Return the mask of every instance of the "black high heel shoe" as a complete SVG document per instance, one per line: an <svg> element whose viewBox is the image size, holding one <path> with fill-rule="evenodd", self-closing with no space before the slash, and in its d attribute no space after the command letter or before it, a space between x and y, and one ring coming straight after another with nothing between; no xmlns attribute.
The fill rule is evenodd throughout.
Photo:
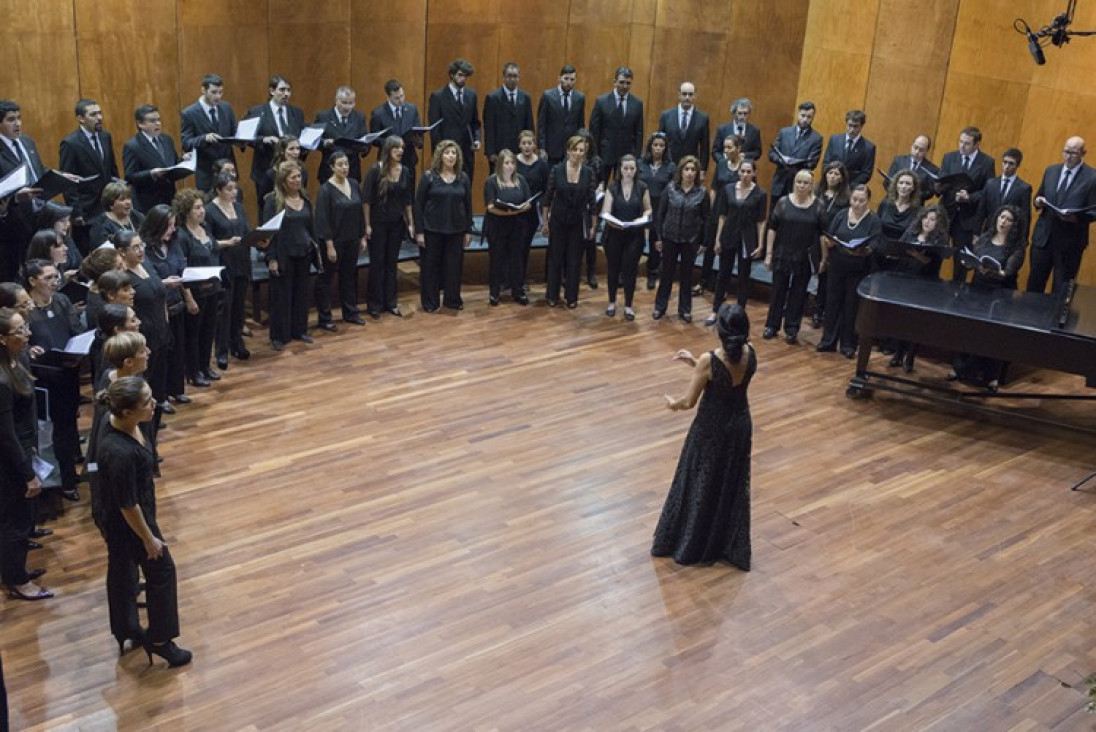
<svg viewBox="0 0 1096 732"><path fill-rule="evenodd" d="M189 664L192 659L192 653L185 649L180 648L172 640L162 644L153 644L146 639L143 646L149 660L150 667L153 662L152 657L155 655L159 656L167 661L170 668L180 667Z"/></svg>
<svg viewBox="0 0 1096 732"><path fill-rule="evenodd" d="M123 657L127 653L137 648L143 648L146 644L146 639L143 631L138 631L134 634L129 636L114 636L119 648L119 657ZM128 639L131 643L127 650L125 644Z"/></svg>

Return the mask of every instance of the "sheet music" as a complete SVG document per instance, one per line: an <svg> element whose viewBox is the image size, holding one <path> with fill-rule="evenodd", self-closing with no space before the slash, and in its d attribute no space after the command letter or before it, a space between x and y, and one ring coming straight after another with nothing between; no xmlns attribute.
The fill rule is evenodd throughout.
<svg viewBox="0 0 1096 732"><path fill-rule="evenodd" d="M0 181L0 198L5 198L28 186L29 180L29 172L25 163L16 168Z"/></svg>
<svg viewBox="0 0 1096 732"><path fill-rule="evenodd" d="M323 127L305 127L301 132L299 139L300 146L304 149L311 150L316 150L320 143L324 129Z"/></svg>
<svg viewBox="0 0 1096 732"><path fill-rule="evenodd" d="M185 267L180 280L185 284L192 282L204 282L213 279L220 279L225 268L222 266L208 266L204 267Z"/></svg>

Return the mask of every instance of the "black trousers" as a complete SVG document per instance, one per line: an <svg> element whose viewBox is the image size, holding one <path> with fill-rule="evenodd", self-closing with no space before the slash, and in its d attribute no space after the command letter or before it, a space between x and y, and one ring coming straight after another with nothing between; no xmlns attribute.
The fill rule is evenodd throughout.
<svg viewBox="0 0 1096 732"><path fill-rule="evenodd" d="M739 241L721 244L720 265L713 289L713 312L717 312L720 306L724 303L733 269L737 265L736 289L737 303L743 307L747 304L752 266L753 261L748 246Z"/></svg>
<svg viewBox="0 0 1096 732"><path fill-rule="evenodd" d="M859 301L857 290L860 282L868 272L868 259L863 257L863 262L859 267L854 264L829 268L829 279L821 345L828 347L836 346L842 349L854 349L858 346L855 327Z"/></svg>
<svg viewBox="0 0 1096 732"><path fill-rule="evenodd" d="M809 260L805 258L800 262L789 264L780 263L774 266L772 274L772 285L770 302L765 327L778 332L783 325L785 335L795 336L799 331L807 297L807 292L811 271Z"/></svg>
<svg viewBox="0 0 1096 732"><path fill-rule="evenodd" d="M372 225L372 236L369 241L369 249L370 259L368 281L368 307L371 312L378 312L398 307L398 265L400 248L408 227L402 220L388 222L377 222Z"/></svg>
<svg viewBox="0 0 1096 732"><path fill-rule="evenodd" d="M7 586L18 586L30 581L26 570L27 544L33 525L33 500L25 497L26 485L17 476L4 476L0 483L0 582Z"/></svg>
<svg viewBox="0 0 1096 732"><path fill-rule="evenodd" d="M524 296L525 267L525 243L528 226L524 216L496 216L488 214L491 218L488 230L489 258L489 286L490 296L497 299L504 285L510 284L514 299Z"/></svg>
<svg viewBox="0 0 1096 732"><path fill-rule="evenodd" d="M34 374L37 380L37 386L45 388L47 395L47 408L38 413L48 415L52 425L54 454L57 460L63 490L76 489L76 461L80 454L79 441L78 418L80 391L79 374L77 368L59 367L35 367Z"/></svg>
<svg viewBox="0 0 1096 732"><path fill-rule="evenodd" d="M246 313L246 298L249 281L248 277L232 276L225 277L225 287L222 297L222 304L216 330L215 341L216 354L218 358L226 358L230 352L237 353L245 349L242 334Z"/></svg>
<svg viewBox="0 0 1096 732"><path fill-rule="evenodd" d="M308 305L308 283L310 272L310 263L308 255L300 257L283 257L278 260L279 273L276 277L272 276L270 281L271 297L270 332L270 340L285 343L294 338L299 338L307 333Z"/></svg>
<svg viewBox="0 0 1096 732"><path fill-rule="evenodd" d="M202 295L195 293L194 297L199 307L199 312L193 315L188 312L184 313L186 342L185 347L186 371L188 376L193 378L202 374L210 369L210 359L217 325L220 315L221 292L217 291Z"/></svg>
<svg viewBox="0 0 1096 732"><path fill-rule="evenodd" d="M165 546L159 559L149 559L143 544L134 532L127 527L116 535L108 531L106 538L108 557L106 588L111 633L117 638L139 636L140 626L135 589L138 583L138 566L145 578L148 625L146 636L151 643L163 643L173 639L179 635L176 570L169 549ZM162 539L162 533L152 524L153 534Z"/></svg>
<svg viewBox="0 0 1096 732"><path fill-rule="evenodd" d="M632 307L643 243L644 229L634 229L621 230L610 228L606 233L605 248L608 270L608 302L615 303L618 286L623 289L626 307Z"/></svg>
<svg viewBox="0 0 1096 732"><path fill-rule="evenodd" d="M185 394L186 359L185 354L186 335L185 310L178 314L169 316L168 325L172 335L171 342L165 349L166 372L165 383L168 394L174 396Z"/></svg>
<svg viewBox="0 0 1096 732"><path fill-rule="evenodd" d="M539 217L535 209L518 217L522 222L523 226L522 239L522 271L527 277L529 258L533 241L540 227ZM524 290L524 280L523 282L523 292Z"/></svg>
<svg viewBox="0 0 1096 732"><path fill-rule="evenodd" d="M462 306L461 287L465 233L441 233L426 231L425 236L426 247L421 254L420 299L422 307L426 310L436 310L439 305L438 299L439 289L444 291L442 302L446 308L458 309Z"/></svg>
<svg viewBox="0 0 1096 732"><path fill-rule="evenodd" d="M1079 271L1084 249L1077 245L1063 245L1052 240L1043 248L1031 247L1030 271L1027 283L1027 292L1045 292L1046 284L1053 273L1052 292L1059 292L1066 282L1076 278Z"/></svg>
<svg viewBox="0 0 1096 732"><path fill-rule="evenodd" d="M657 278L660 270L662 256L655 246L655 235L652 227L648 227L645 231L645 237L647 241L646 250L647 250L646 271L648 278ZM652 202L656 209L657 205Z"/></svg>
<svg viewBox="0 0 1096 732"><path fill-rule="evenodd" d="M358 281L357 265L360 246L360 238L349 241L335 241L336 262L331 262L327 257L325 244L321 244L321 249L324 253L324 271L318 274L315 281L313 293L317 311L318 321L321 325L332 322L332 280L338 277L338 294L341 311L341 316L344 320L358 315L357 296L357 287Z"/></svg>
<svg viewBox="0 0 1096 732"><path fill-rule="evenodd" d="M714 264L715 256L714 247L707 247L704 252L703 257L701 272L700 284L707 290L714 290L717 275Z"/></svg>
<svg viewBox="0 0 1096 732"><path fill-rule="evenodd" d="M566 279L564 294L567 304L576 303L578 299L579 283L582 258L585 245L583 221L581 219L573 223L555 222L550 223L546 278L547 282L546 298L552 302L558 301L561 287L561 277Z"/></svg>
<svg viewBox="0 0 1096 732"><path fill-rule="evenodd" d="M952 244L957 252L965 248L969 248L972 244L974 237L974 233L966 230L961 227L953 227L952 236ZM958 255L953 255L952 260L953 264L952 281L966 281L968 270L960 264Z"/></svg>
<svg viewBox="0 0 1096 732"><path fill-rule="evenodd" d="M692 298L691 292L693 272L698 247L691 243L662 239L662 265L655 303L656 311L666 311L675 278L679 278L678 307L678 314L691 314Z"/></svg>

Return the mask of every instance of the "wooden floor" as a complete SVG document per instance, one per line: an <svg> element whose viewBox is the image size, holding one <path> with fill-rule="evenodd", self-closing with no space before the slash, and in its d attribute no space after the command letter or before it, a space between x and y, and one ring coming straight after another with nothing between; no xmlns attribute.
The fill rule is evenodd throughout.
<svg viewBox="0 0 1096 732"><path fill-rule="evenodd" d="M180 671L148 666L139 651L119 660L106 622L104 547L89 519L86 498L53 525L58 533L30 557L59 597L44 603L3 602L2 649L14 729L166 730L1065 730L1094 729L1077 682L1096 669L1096 494L1068 488L1096 468L1092 436L980 420L892 395L852 401L843 395L853 362L813 350L819 334L806 327L799 347L759 339L764 302L750 305L760 365L750 393L756 433L753 469L754 571L683 567L648 555L651 534L692 414L666 411L661 394L683 392L689 369L670 360L677 348L714 348L715 338L698 323L650 319L652 295L643 291L635 324L605 317L603 289L584 292L577 311L551 310L542 305L488 307L483 288L467 288L461 314L423 314L411 288L401 297L407 318L386 318L271 354L261 331L249 342L256 355L182 408L163 433L164 477L158 484L161 520L180 570L181 644L195 652L195 663ZM1029 371L1026 387L1084 389L1078 378ZM1092 425L1091 410L1054 404L1053 408ZM945 365L924 361L917 373L941 380Z"/></svg>

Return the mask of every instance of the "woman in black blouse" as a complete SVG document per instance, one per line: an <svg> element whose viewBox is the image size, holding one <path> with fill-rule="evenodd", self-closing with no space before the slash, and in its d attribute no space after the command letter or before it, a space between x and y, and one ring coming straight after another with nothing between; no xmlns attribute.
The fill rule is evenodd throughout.
<svg viewBox="0 0 1096 732"><path fill-rule="evenodd" d="M301 166L294 161L286 161L279 166L272 193L265 198L263 209L263 221L268 221L280 212L285 213L280 229L265 252L265 257L271 276L270 284L271 292L270 335L272 349L280 352L291 338L310 344L314 340L307 334L308 312L308 281L315 244L312 238L313 224L313 209L303 188Z"/></svg>
<svg viewBox="0 0 1096 732"><path fill-rule="evenodd" d="M159 204L149 209L139 231L139 238L144 247L140 264L145 268L153 270L166 288L166 298L170 336L157 348L154 338L149 338L149 346L154 352L163 350L166 361L166 386L168 395L178 403L190 403L190 398L185 396L186 372L186 313L197 314L198 306L190 290L183 285L181 276L187 265L186 256L174 238L178 222L169 205ZM153 385L154 394L159 398L159 393ZM135 284L139 293L141 288Z"/></svg>
<svg viewBox="0 0 1096 732"><path fill-rule="evenodd" d="M399 317L403 316L398 304L398 265L400 248L405 238L414 238L412 203L413 193L412 186L413 172L402 163L406 143L397 135L391 135L386 138L380 154L380 161L370 168L362 185L362 198L365 216L365 228L370 255L368 294L368 310L371 317L379 318L383 310Z"/></svg>
<svg viewBox="0 0 1096 732"><path fill-rule="evenodd" d="M696 157L689 155L678 162L673 182L667 187L661 199L656 219L657 236L656 247L662 255L662 269L652 317L657 320L662 318L668 306L676 270L680 279L678 303L678 316L687 323L692 321L692 276L698 247L706 245L704 238L711 207L710 198L706 189L699 184L700 163Z"/></svg>
<svg viewBox="0 0 1096 732"><path fill-rule="evenodd" d="M62 494L70 500L78 500L76 464L80 456L79 435L77 426L80 392L79 374L80 360L67 358L43 363L41 359L32 367L39 385L48 391L49 418L53 425L54 450L61 476ZM24 266L24 285L34 304L26 322L31 330L30 345L41 347L46 353L53 349L63 349L70 339L84 331L73 304L65 295L57 291L60 275L52 263L45 260L32 260Z"/></svg>
<svg viewBox="0 0 1096 732"><path fill-rule="evenodd" d="M197 307L185 313L185 355L187 379L192 386L208 387L211 381L221 380L221 376L211 366L212 349L221 300L221 288L219 278L205 281L188 283L186 287ZM219 247L206 222L206 207L203 194L193 187L178 191L173 201L173 212L178 223L175 233L175 240L186 260L186 267L220 267Z"/></svg>
<svg viewBox="0 0 1096 732"><path fill-rule="evenodd" d="M672 161L665 133L657 130L648 137L643 156L637 163L638 179L647 186L653 210L657 212L664 189L673 181L676 167ZM653 223L646 226L647 250L646 270L647 274L647 289L652 290L656 287L661 261L660 253L654 245L657 238Z"/></svg>
<svg viewBox="0 0 1096 732"><path fill-rule="evenodd" d="M850 195L848 171L842 161L833 161L825 165L823 174L814 191L821 207L822 225L823 232L827 231L838 213L848 208ZM822 328L828 281L828 274L820 269L823 247L820 241L812 246L810 255L811 269L816 273L817 285L812 313L812 328Z"/></svg>
<svg viewBox="0 0 1096 732"><path fill-rule="evenodd" d="M265 191L273 191L276 182L277 172L281 164L287 161L296 163L300 166L301 174L301 190L306 191L308 182L308 172L305 168L302 158L302 150L298 137L288 135L280 138L274 146L271 167L264 176Z"/></svg>
<svg viewBox="0 0 1096 732"><path fill-rule="evenodd" d="M824 234L822 206L812 189L813 178L809 170L801 170L795 174L792 192L777 201L769 218L765 262L766 267L772 272L772 285L769 308L763 335L765 339L774 339L783 324L787 344L795 344L800 327L811 273L810 255L813 247L819 246L819 239Z"/></svg>
<svg viewBox="0 0 1096 732"><path fill-rule="evenodd" d="M732 270L737 266L737 303L745 308L747 303L753 258L762 254L761 244L767 207L767 196L765 191L756 184L756 164L752 160L742 159L736 172L736 181L724 186L716 197L716 213L718 221L713 249L720 258L720 266L714 290L712 314L704 321L707 326L715 325L720 307L724 302Z"/></svg>
<svg viewBox="0 0 1096 732"><path fill-rule="evenodd" d="M517 172L516 157L512 151L505 149L500 151L496 159L495 172L485 181L484 194L486 213L484 220L484 229L489 245L489 305L498 306L503 284L509 283L515 301L523 305L529 304L524 289L524 242L526 224L522 217L533 207L527 201L532 196L526 181Z"/></svg>
<svg viewBox="0 0 1096 732"><path fill-rule="evenodd" d="M595 204L598 177L593 169L585 164L587 141L577 133L568 139L566 159L552 167L541 206L544 230L549 242L546 260L547 302L550 307L557 306L564 273L566 282L564 297L569 308L577 308L579 283L583 253L589 224L588 213Z"/></svg>
<svg viewBox="0 0 1096 732"><path fill-rule="evenodd" d="M92 515L104 538L108 549L107 591L111 630L123 654L127 640L143 646L151 664L153 654L164 658L172 668L190 663L193 654L173 643L179 629L175 565L157 522L153 473L155 458L139 425L152 419L155 403L150 388L139 376L117 378L96 400L110 410L109 422L103 426L97 445L97 457L100 479L99 499ZM133 586L138 565L146 579L148 630L141 629Z"/></svg>
<svg viewBox="0 0 1096 732"><path fill-rule="evenodd" d="M895 175L887 189L887 196L878 206L877 211L884 239L890 241L899 241L915 219L921 207L919 180L911 171L905 170ZM877 254L876 259L877 268L883 270L894 270L899 268L899 257L881 256Z"/></svg>
<svg viewBox="0 0 1096 732"><path fill-rule="evenodd" d="M19 312L11 308L0 308L0 578L12 599L37 600L53 597L53 593L37 585L32 581L45 574L44 570L26 570L28 542L33 525L33 502L40 493L42 485L33 468L37 439L37 422L33 379L24 364L21 355L29 347L30 329Z"/></svg>
<svg viewBox="0 0 1096 732"><path fill-rule="evenodd" d="M215 333L215 350L218 368L227 369L229 353L239 360L247 360L250 356L249 350L245 347L242 334L245 318L245 300L251 277L251 258L249 248L240 243L250 229L246 213L243 206L239 201L237 180L234 174L221 173L214 178L211 201L206 205L206 222L217 244L222 266L224 264L222 305Z"/></svg>
<svg viewBox="0 0 1096 732"><path fill-rule="evenodd" d="M644 226L625 227L606 220L605 250L608 267L608 304L605 315L612 317L616 315L616 297L618 286L624 290L625 302L625 320L634 321L633 301L640 257L642 253ZM624 155L618 162L618 178L608 189L602 204L602 213L610 215L621 222L631 222L643 218L651 219L652 206L647 186L637 179L637 162L633 155Z"/></svg>
<svg viewBox="0 0 1096 732"><path fill-rule="evenodd" d="M139 230L144 218L143 214L133 209L132 190L128 184L123 181L113 181L105 186L101 195L101 200L105 210L90 222L90 245L94 249L111 240L117 232L125 230L135 232Z"/></svg>
<svg viewBox="0 0 1096 732"><path fill-rule="evenodd" d="M337 271L339 284L339 296L342 321L362 326L366 322L360 317L357 302L357 276L358 254L366 250L367 244L364 213L359 181L349 178L350 164L348 155L343 150L337 150L328 158L332 175L318 189L315 211L315 232L324 257L324 269L316 277L314 291L319 327L329 331L338 330L332 319L331 282Z"/></svg>
<svg viewBox="0 0 1096 732"><path fill-rule="evenodd" d="M49 256L31 256L31 248L28 247L27 259L36 258L44 258L53 260L66 281L74 279L79 273L82 257L76 244L71 235L71 222L72 208L47 200L38 214L38 224L40 229L54 232L56 239Z"/></svg>
<svg viewBox="0 0 1096 732"><path fill-rule="evenodd" d="M425 312L437 312L439 290L444 289L443 306L456 310L462 310L461 281L464 249L471 242L472 220L471 185L467 174L462 171L463 157L459 146L451 140L443 140L435 149L431 169L425 173L419 184L414 203L416 240L421 251L420 300Z"/></svg>
<svg viewBox="0 0 1096 732"><path fill-rule="evenodd" d="M855 324L859 301L857 287L870 268L872 242L881 236L881 225L877 216L869 209L870 191L864 184L852 188L849 208L839 213L831 224L824 243L823 259L819 270L829 270L829 281L822 340L816 348L819 352L833 351L840 348L842 354L851 359L855 356L857 344Z"/></svg>
<svg viewBox="0 0 1096 732"><path fill-rule="evenodd" d="M543 197L545 191L550 170L548 163L537 154L536 137L532 131L524 130L519 135L519 144L520 152L517 156L517 172L526 182L530 191L530 196L538 195ZM520 217L524 225L523 238L522 272L528 272L528 262L533 239L541 227L539 215L540 206L538 200ZM526 292L526 304L528 300L528 293Z"/></svg>
<svg viewBox="0 0 1096 732"><path fill-rule="evenodd" d="M585 228L584 253L586 263L587 283L591 289L597 289L598 283L596 276L597 266L597 247L596 234L598 222L595 207L591 206L587 214L588 220ZM593 172L598 183L597 192L601 193L604 189L603 174L604 163L597 153L598 146L591 132L585 128L581 128L575 133L585 140L585 163Z"/></svg>
<svg viewBox="0 0 1096 732"><path fill-rule="evenodd" d="M713 211L718 209L720 204L719 199L728 185L732 185L738 181L740 166L744 159L741 152L742 138L735 135L728 135L723 142L723 159L716 162L709 190ZM700 281L693 288L693 295L700 295L705 290L714 291L718 274L714 269L715 246L705 248ZM705 239L714 240L714 229L717 224L716 217L709 217L709 228L713 230ZM717 305L713 312L719 310Z"/></svg>
<svg viewBox="0 0 1096 732"><path fill-rule="evenodd" d="M939 278L939 270L944 257L943 248L949 247L948 219L945 211L939 203L919 208L901 241L910 244L896 261L895 270L915 276L934 280ZM902 366L906 373L913 372L918 345L914 343L903 341L894 341L894 355L889 363L891 367Z"/></svg>

